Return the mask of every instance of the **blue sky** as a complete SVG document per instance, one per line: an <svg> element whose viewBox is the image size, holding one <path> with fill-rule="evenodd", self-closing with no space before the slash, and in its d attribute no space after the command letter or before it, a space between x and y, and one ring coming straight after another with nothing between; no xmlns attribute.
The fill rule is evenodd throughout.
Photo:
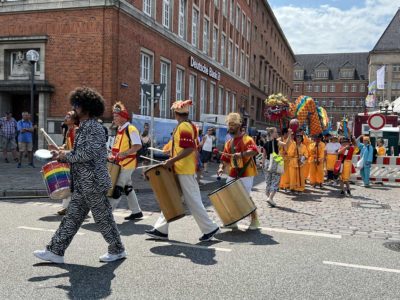
<svg viewBox="0 0 400 300"><path fill-rule="evenodd" d="M268 0L295 54L314 53L360 52L369 52L374 46L397 11L400 6L400 0L283 0Z"/></svg>

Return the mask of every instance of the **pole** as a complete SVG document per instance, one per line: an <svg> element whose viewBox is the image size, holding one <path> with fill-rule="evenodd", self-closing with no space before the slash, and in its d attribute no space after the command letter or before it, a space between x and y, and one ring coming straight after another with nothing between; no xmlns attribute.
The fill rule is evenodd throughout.
<svg viewBox="0 0 400 300"><path fill-rule="evenodd" d="M33 61L31 61L31 73L30 92L30 109L32 126L34 126L35 122L34 102L34 72L35 62ZM33 131L32 134L32 142L35 148L36 141L35 136L35 131ZM33 152L32 150L32 154L33 156Z"/></svg>
<svg viewBox="0 0 400 300"><path fill-rule="evenodd" d="M153 143L154 133L154 86L156 85L152 84L151 87L151 96L150 100L151 110L151 140L151 148L155 148L154 147ZM152 149L150 150L151 158L152 160L154 154Z"/></svg>

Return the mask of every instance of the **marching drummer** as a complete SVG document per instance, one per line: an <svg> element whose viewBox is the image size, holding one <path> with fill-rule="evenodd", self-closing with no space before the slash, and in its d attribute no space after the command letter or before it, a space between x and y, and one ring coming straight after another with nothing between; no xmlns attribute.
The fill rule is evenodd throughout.
<svg viewBox="0 0 400 300"><path fill-rule="evenodd" d="M169 168L173 167L182 191L183 199L203 234L199 240L202 241L210 241L219 230L219 226L214 223L209 217L205 208L202 202L199 186L195 178L197 163L197 159L198 134L196 126L188 119L189 109L192 104L191 100L182 101L182 100L175 101L171 108L175 114L175 118L178 122L178 126L174 129L172 140L171 158L165 162L165 167ZM162 212L152 230L146 230L146 234L155 239L168 239L168 224Z"/></svg>
<svg viewBox="0 0 400 300"><path fill-rule="evenodd" d="M123 193L126 195L128 206L132 212L129 216L125 217L125 220L133 220L142 218L143 214L140 208L137 197L132 185L132 174L137 166L137 152L142 146L139 131L129 122L130 118L129 114L125 106L121 102L117 102L113 107L113 121L118 127L117 132L111 152L112 152L108 159L111 162L118 164L121 168L112 197L109 199L113 210L117 207L121 199Z"/></svg>
<svg viewBox="0 0 400 300"><path fill-rule="evenodd" d="M228 126L228 131L233 138L226 142L223 153L221 157L221 163L217 172L218 176L221 176L224 172L224 170L228 170L228 177L227 182L240 178L248 194L250 195L253 184L254 178L257 174L257 169L253 157L258 154L258 149L253 139L246 134L241 132L242 122L240 114L236 113L230 113L227 117L226 121ZM260 225L257 213L255 210L251 215L251 222L249 229L254 230L258 229ZM235 224L228 226L228 228L237 229L239 225Z"/></svg>

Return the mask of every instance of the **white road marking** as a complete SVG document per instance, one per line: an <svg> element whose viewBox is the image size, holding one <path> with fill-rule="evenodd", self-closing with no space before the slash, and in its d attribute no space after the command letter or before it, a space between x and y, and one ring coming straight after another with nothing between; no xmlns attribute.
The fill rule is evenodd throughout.
<svg viewBox="0 0 400 300"><path fill-rule="evenodd" d="M24 226L20 226L16 228L23 229L37 231L51 232L55 232L57 230L51 229L42 228L30 227ZM77 232L76 235L85 235L85 233Z"/></svg>
<svg viewBox="0 0 400 300"><path fill-rule="evenodd" d="M300 231L276 228L262 227L261 227L258 229L265 231L269 231L276 232L293 234L302 235L313 236L329 238L337 239L341 239L343 237L340 235L332 234L315 232L305 231ZM241 225L237 226L241 229L248 229L248 226Z"/></svg>
<svg viewBox="0 0 400 300"><path fill-rule="evenodd" d="M392 269L384 268L369 266L361 265L351 264L336 262L327 261L323 261L323 264L339 266L346 267L362 269L377 271L395 273L400 273L400 270L398 269Z"/></svg>
<svg viewBox="0 0 400 300"><path fill-rule="evenodd" d="M166 241L157 241L157 243L161 243L166 244L180 246L184 247L201 249L206 250L212 250L224 252L231 252L232 250L232 249L216 247L210 247L198 245L188 244L176 242Z"/></svg>

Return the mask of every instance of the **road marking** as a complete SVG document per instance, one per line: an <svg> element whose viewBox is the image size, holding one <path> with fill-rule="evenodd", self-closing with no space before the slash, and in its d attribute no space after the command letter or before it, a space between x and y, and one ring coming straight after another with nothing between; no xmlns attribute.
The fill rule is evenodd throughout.
<svg viewBox="0 0 400 300"><path fill-rule="evenodd" d="M42 228L30 227L24 226L20 226L16 228L23 229L37 231L51 232L55 232L57 230L51 229ZM85 235L85 233L77 232L76 235Z"/></svg>
<svg viewBox="0 0 400 300"><path fill-rule="evenodd" d="M396 269L392 269L384 268L369 266L361 265L351 264L336 262L327 261L323 261L323 264L333 265L346 267L362 269L377 271L395 273L400 273L400 270Z"/></svg>
<svg viewBox="0 0 400 300"><path fill-rule="evenodd" d="M167 241L157 241L157 243L169 244L170 245L180 246L184 247L201 249L206 250L212 250L224 252L231 252L232 250L232 249L216 247L212 247L197 245L183 243Z"/></svg>
<svg viewBox="0 0 400 300"><path fill-rule="evenodd" d="M337 239L341 239L343 237L340 235L332 234L315 232L305 231L290 230L286 229L274 228L265 227L261 227L258 229L265 231L269 231L276 232L293 234L302 235L313 236L329 238ZM248 226L241 225L237 226L241 229L248 229Z"/></svg>

